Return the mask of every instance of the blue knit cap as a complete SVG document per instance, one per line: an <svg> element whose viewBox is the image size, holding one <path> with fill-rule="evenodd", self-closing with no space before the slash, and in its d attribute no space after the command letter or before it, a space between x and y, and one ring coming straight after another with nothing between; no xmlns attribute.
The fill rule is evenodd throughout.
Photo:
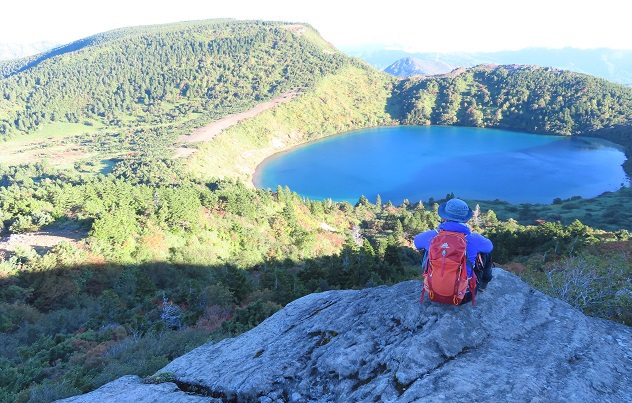
<svg viewBox="0 0 632 403"><path fill-rule="evenodd" d="M444 219L449 221L453 221L463 223L467 222L473 215L473 211L468 207L467 203L459 199L453 198L448 201L441 204L438 209L438 213L440 217Z"/></svg>

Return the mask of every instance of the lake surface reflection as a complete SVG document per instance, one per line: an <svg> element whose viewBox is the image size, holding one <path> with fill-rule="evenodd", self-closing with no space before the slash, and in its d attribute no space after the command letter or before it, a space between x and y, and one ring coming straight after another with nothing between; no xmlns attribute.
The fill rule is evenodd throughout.
<svg viewBox="0 0 632 403"><path fill-rule="evenodd" d="M442 198L452 192L459 198L486 200L500 199L514 203L550 203L557 197L564 199L576 196L588 198L629 185L629 180L621 167L626 155L611 143L591 138L548 136L492 129L444 126L398 126L374 128L347 133L304 145L268 158L258 167L254 182L256 187L276 189L277 185L285 186L305 197L315 200L328 199L355 203L362 194L373 203L378 193L384 202L390 200L397 205L405 199L414 202L431 198Z"/></svg>

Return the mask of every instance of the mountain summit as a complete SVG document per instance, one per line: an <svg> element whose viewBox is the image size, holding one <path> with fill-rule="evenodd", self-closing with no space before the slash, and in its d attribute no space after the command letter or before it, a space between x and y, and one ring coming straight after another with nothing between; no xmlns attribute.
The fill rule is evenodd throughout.
<svg viewBox="0 0 632 403"><path fill-rule="evenodd" d="M587 317L567 304L532 289L513 274L497 268L487 291L479 294L475 305L456 307L418 301L422 283L409 281L390 287L316 293L296 300L252 330L238 337L204 345L173 361L155 376L175 381L159 384L145 384L137 377L123 377L89 394L68 399L63 402L130 401L202 401L201 396L219 401L301 402L366 401L555 401L626 401L632 393L632 329L609 321Z"/></svg>
<svg viewBox="0 0 632 403"><path fill-rule="evenodd" d="M423 60L412 57L407 57L399 60L388 66L384 71L390 74L400 77L406 77L412 75L418 75L429 76L443 74L447 73L453 70L455 67L439 60L430 61L428 60Z"/></svg>

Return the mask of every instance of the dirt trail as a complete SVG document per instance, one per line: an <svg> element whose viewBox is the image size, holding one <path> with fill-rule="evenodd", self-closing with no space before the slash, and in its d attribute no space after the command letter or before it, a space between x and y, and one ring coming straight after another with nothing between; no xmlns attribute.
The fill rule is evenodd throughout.
<svg viewBox="0 0 632 403"><path fill-rule="evenodd" d="M0 259L5 259L15 252L17 247L32 247L38 254L43 254L59 243L64 241L72 243L78 242L87 237L87 232L82 229L52 228L49 229L30 233L20 234L12 234L9 236L0 238Z"/></svg>
<svg viewBox="0 0 632 403"><path fill-rule="evenodd" d="M212 140L218 134L224 130L236 124L245 119L253 117L264 111L279 105L291 101L298 96L298 90L291 90L272 100L259 104L245 112L229 115L205 126L194 130L191 134L181 136L178 140L179 143L185 143L204 142ZM184 147L180 147L176 149L177 153L177 157L188 156L197 150Z"/></svg>

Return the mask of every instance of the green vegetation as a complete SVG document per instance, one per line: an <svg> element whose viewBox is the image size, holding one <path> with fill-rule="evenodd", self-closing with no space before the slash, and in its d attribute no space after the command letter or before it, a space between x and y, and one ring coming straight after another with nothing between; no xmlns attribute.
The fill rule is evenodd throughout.
<svg viewBox="0 0 632 403"><path fill-rule="evenodd" d="M318 37L309 26L259 22L216 20L118 30L96 36L48 53L38 59L24 61L27 70L5 67L5 78L0 80L0 139L4 140L37 132L44 126L49 133L57 125L70 123L84 126L87 130L76 134L72 142L77 150L85 154L96 152L104 158L120 157L129 153L146 153L153 150L165 155L178 137L230 113L241 112L260 102L271 99L290 90L308 91L322 78L349 64L351 59L334 50L322 40L315 42L309 39ZM93 159L93 155L84 155L85 159ZM17 162L30 162L34 159Z"/></svg>
<svg viewBox="0 0 632 403"><path fill-rule="evenodd" d="M357 204L305 200L286 189L277 188L276 192L248 189L239 183L225 180L209 182L181 179L177 183L151 182L143 171L124 180L113 175L71 179L44 167L12 168L4 173L0 203L5 225L12 233L71 223L86 230L90 236L80 244L60 243L41 256L28 248L19 249L0 264L0 328L3 345L0 363L3 373L0 395L2 400L47 401L93 389L127 373L149 376L174 358L207 341L232 336L248 330L292 300L309 293L333 289L361 288L419 278L418 255L410 246L413 235L438 225L437 205L372 203L362 196ZM632 268L628 252L630 241L627 231L609 232L593 230L577 221L566 227L556 222L524 227L513 220L499 223L493 211L479 212L473 224L495 242L495 260L540 288L596 315L630 324L629 280ZM598 262L593 266L582 263L583 283L574 283L574 266L578 262ZM609 250L619 250L617 257L609 255ZM595 274L588 267L600 267Z"/></svg>
<svg viewBox="0 0 632 403"><path fill-rule="evenodd" d="M535 224L542 221L553 222L558 222L568 225L577 219L592 227L610 231L616 231L623 228L632 228L632 211L629 206L632 195L632 188L622 188L616 192L607 192L595 198L585 199L577 196L564 200L554 199L552 204L524 204L514 205L507 202L497 200L493 201L470 201L471 205L479 204L482 210L493 210L499 219L505 221L511 218L523 224Z"/></svg>
<svg viewBox="0 0 632 403"><path fill-rule="evenodd" d="M357 207L325 201L305 201L285 188L274 192L251 190L238 183L222 181L204 183L180 179L177 184L164 186L148 182L144 174L124 180L112 175L73 180L39 167L9 169L3 176L5 185L0 204L7 227L15 233L72 221L90 233L84 244L61 243L42 256L27 248L18 250L0 264L2 313L0 319L4 350L0 362L3 373L2 393L25 401L45 392L52 398L87 391L128 372L149 376L173 358L206 341L238 334L251 328L295 298L313 292L393 283L416 275L414 252L402 249L403 238L391 236L382 240L384 231L355 243L346 231L363 217L376 214L363 205ZM422 212L417 217L428 220Z"/></svg>
<svg viewBox="0 0 632 403"><path fill-rule="evenodd" d="M309 88L319 76L333 72L346 61L339 52L327 52L302 36L300 31L279 23L211 21L185 23L154 27L118 30L95 37L89 45L61 55L56 51L28 69L28 74L14 72L0 82L0 134L7 136L17 132L29 133L47 122L98 122L120 129L126 127L171 125L191 113L202 113L207 121L236 110L241 110L293 88ZM121 119L133 117L133 121L122 124Z"/></svg>
<svg viewBox="0 0 632 403"><path fill-rule="evenodd" d="M393 205L378 198L374 204L362 196L356 205L304 199L287 188L251 189L250 182L257 164L272 153L312 140L359 128L396 124L460 124L601 137L625 146L629 153L630 90L587 76L545 69L478 68L445 78L396 80L334 50L309 26L266 22L208 21L119 30L92 37L42 56L0 64L0 135L4 141L0 169L0 233L12 237L2 239L0 275L0 402L45 402L89 391L124 374L136 374L153 384L171 380L171 374L152 375L171 360L205 342L233 336L250 329L294 299L310 293L334 289L361 288L419 278L418 253L410 247L414 234L438 226L437 203ZM629 188L593 199L556 200L552 205L513 205L499 201L470 201L479 208L471 224L495 242L494 260L543 291L567 301L588 314L632 324L630 236ZM215 120L292 90L300 92L297 98L221 132L213 141L199 145L194 158L174 160L171 148L179 136ZM28 242L37 230L77 234L81 240L34 248ZM9 248L17 238L27 243ZM336 334L322 334L324 343Z"/></svg>
<svg viewBox="0 0 632 403"><path fill-rule="evenodd" d="M285 150L302 143L356 129L381 125L389 125L395 123L385 109L386 101L389 95L390 80L384 75L365 66L354 63L348 67L340 70L338 74L327 77L320 81L313 90L301 96L296 101L278 106L221 133L213 141L200 146L200 151L190 163L189 168L197 177L224 177L239 178L247 183L252 181L256 166L271 154Z"/></svg>
<svg viewBox="0 0 632 403"><path fill-rule="evenodd" d="M439 78L421 79L409 79L401 81L395 92L396 103L401 105L400 117L406 124L453 124L483 127L496 127L540 133L567 135L587 133L621 124L629 124L632 111L632 92L629 88L587 75L554 69L526 66L514 67L506 66L494 67L482 66Z"/></svg>
<svg viewBox="0 0 632 403"><path fill-rule="evenodd" d="M630 233L626 230L620 230L613 233L593 229L576 220L566 227L558 223L546 223L536 226L520 226L513 220L509 220L490 229L487 234L495 244L494 259L506 263L503 267L518 274L527 282L536 288L554 297L565 301L587 314L612 320L632 326L632 290L629 285L632 274L632 265Z"/></svg>

